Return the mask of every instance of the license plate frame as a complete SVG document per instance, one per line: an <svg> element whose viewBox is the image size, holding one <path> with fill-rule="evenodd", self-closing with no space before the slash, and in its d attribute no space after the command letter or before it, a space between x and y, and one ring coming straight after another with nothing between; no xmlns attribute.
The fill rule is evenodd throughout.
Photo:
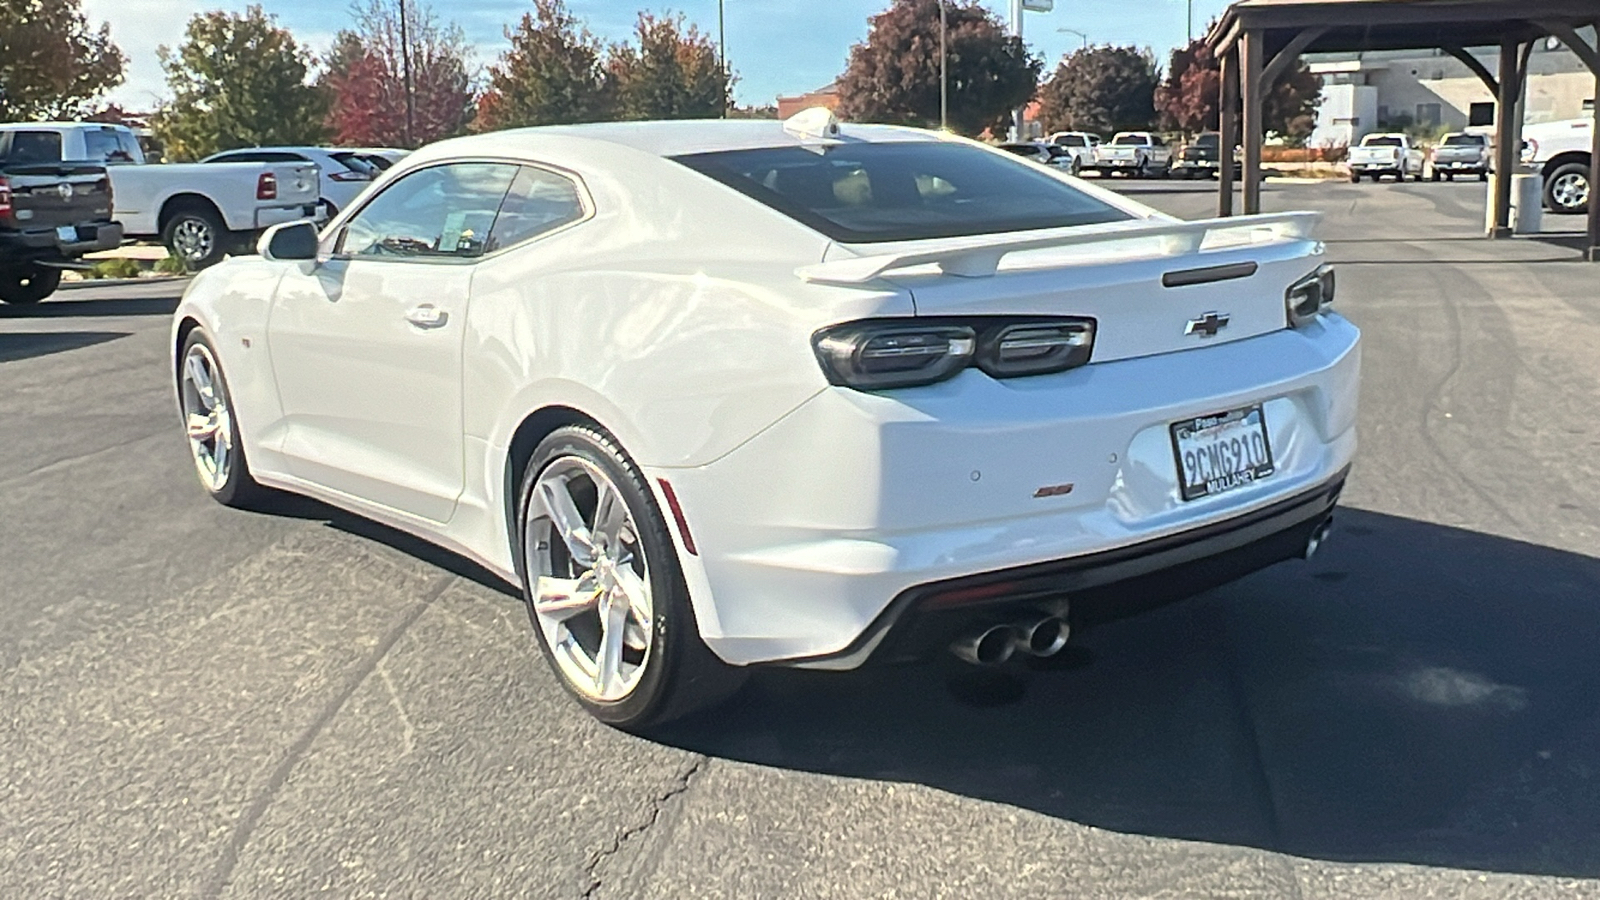
<svg viewBox="0 0 1600 900"><path fill-rule="evenodd" d="M79 243L78 230L75 225L58 226L55 230L58 241L69 244L71 243Z"/></svg>
<svg viewBox="0 0 1600 900"><path fill-rule="evenodd" d="M1244 487L1271 476L1277 469L1262 403L1172 422L1169 426L1180 496L1186 502L1217 495ZM1211 474L1216 465L1225 461L1230 464L1231 471ZM1186 452L1198 454L1197 458L1186 457Z"/></svg>

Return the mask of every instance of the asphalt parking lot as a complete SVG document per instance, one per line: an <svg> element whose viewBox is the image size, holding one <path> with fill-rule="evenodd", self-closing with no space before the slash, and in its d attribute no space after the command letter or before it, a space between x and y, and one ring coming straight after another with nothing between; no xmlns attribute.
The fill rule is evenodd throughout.
<svg viewBox="0 0 1600 900"><path fill-rule="evenodd" d="M311 502L286 502L273 515L227 511L200 493L178 425L164 360L178 282L72 289L33 309L0 309L0 897L302 896L724 898L970 897L1495 898L1600 897L1600 365L1600 267L1582 263L1568 238L1483 242L1480 184L1269 184L1267 209L1322 208L1343 311L1366 332L1360 455L1332 541L1313 562L1284 564L1188 602L1083 634L1069 652L1017 680L961 678L939 665L842 674L763 671L730 706L646 742L585 718L546 671L518 598L467 562ZM1193 218L1215 204L1203 185L1129 184L1153 205Z"/></svg>

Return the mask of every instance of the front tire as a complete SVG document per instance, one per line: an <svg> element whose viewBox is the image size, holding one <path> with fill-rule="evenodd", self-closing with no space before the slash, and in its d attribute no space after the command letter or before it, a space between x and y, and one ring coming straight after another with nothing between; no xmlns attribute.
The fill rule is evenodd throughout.
<svg viewBox="0 0 1600 900"><path fill-rule="evenodd" d="M1574 214L1584 212L1587 208L1589 194L1592 188L1589 167L1578 161L1559 166L1546 182L1544 199L1546 207L1555 213Z"/></svg>
<svg viewBox="0 0 1600 900"><path fill-rule="evenodd" d="M537 446L524 472L518 510L519 558L525 601L546 661L571 695L596 719L624 730L638 732L721 702L742 684L741 672L719 661L701 640L672 537L643 476L610 435L589 425L559 428Z"/></svg>
<svg viewBox="0 0 1600 900"><path fill-rule="evenodd" d="M19 268L0 270L0 302L15 305L29 305L37 303L54 293L59 286L62 274L60 269L38 265L31 265Z"/></svg>
<svg viewBox="0 0 1600 900"><path fill-rule="evenodd" d="M251 476L231 397L214 347L205 333L197 328L190 332L182 347L178 377L179 401L192 458L202 486L212 498L226 506L237 508L254 508L266 492Z"/></svg>

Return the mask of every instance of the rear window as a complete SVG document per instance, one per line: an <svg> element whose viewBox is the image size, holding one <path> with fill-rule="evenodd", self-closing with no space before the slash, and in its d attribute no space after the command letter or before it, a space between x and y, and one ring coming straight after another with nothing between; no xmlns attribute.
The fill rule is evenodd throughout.
<svg viewBox="0 0 1600 900"><path fill-rule="evenodd" d="M1080 135L1066 135L1059 138L1057 142L1059 145L1067 147L1082 147L1086 145L1085 139Z"/></svg>
<svg viewBox="0 0 1600 900"><path fill-rule="evenodd" d="M1398 147L1402 146L1402 140L1396 137L1383 137L1369 137L1364 140L1362 146L1369 147Z"/></svg>
<svg viewBox="0 0 1600 900"><path fill-rule="evenodd" d="M59 133L51 131L11 131L0 135L0 157L10 164L21 165L58 162L62 161L62 139Z"/></svg>
<svg viewBox="0 0 1600 900"><path fill-rule="evenodd" d="M1459 134L1447 136L1443 142L1443 146L1483 146L1485 142L1484 137L1476 135Z"/></svg>
<svg viewBox="0 0 1600 900"><path fill-rule="evenodd" d="M1117 135L1113 141L1113 145L1122 146L1143 146L1151 142L1146 136L1140 135Z"/></svg>
<svg viewBox="0 0 1600 900"><path fill-rule="evenodd" d="M1216 133L1202 133L1194 140L1194 145L1198 147L1213 149L1218 149L1220 142L1220 135Z"/></svg>
<svg viewBox="0 0 1600 900"><path fill-rule="evenodd" d="M919 141L846 143L821 150L793 147L725 151L679 156L675 160L757 200L835 240L848 244L950 237L1123 221L1131 216L1070 186L1043 169L966 144Z"/></svg>

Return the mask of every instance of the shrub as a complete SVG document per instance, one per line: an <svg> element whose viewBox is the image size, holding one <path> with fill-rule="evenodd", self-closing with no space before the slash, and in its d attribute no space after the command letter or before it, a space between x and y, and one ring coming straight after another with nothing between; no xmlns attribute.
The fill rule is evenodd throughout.
<svg viewBox="0 0 1600 900"><path fill-rule="evenodd" d="M80 273L83 278L90 279L122 279L137 278L142 272L136 260L125 258L112 258L95 261L92 269Z"/></svg>
<svg viewBox="0 0 1600 900"><path fill-rule="evenodd" d="M170 254L154 263L154 272L169 275L182 275L187 274L187 268L182 260Z"/></svg>

